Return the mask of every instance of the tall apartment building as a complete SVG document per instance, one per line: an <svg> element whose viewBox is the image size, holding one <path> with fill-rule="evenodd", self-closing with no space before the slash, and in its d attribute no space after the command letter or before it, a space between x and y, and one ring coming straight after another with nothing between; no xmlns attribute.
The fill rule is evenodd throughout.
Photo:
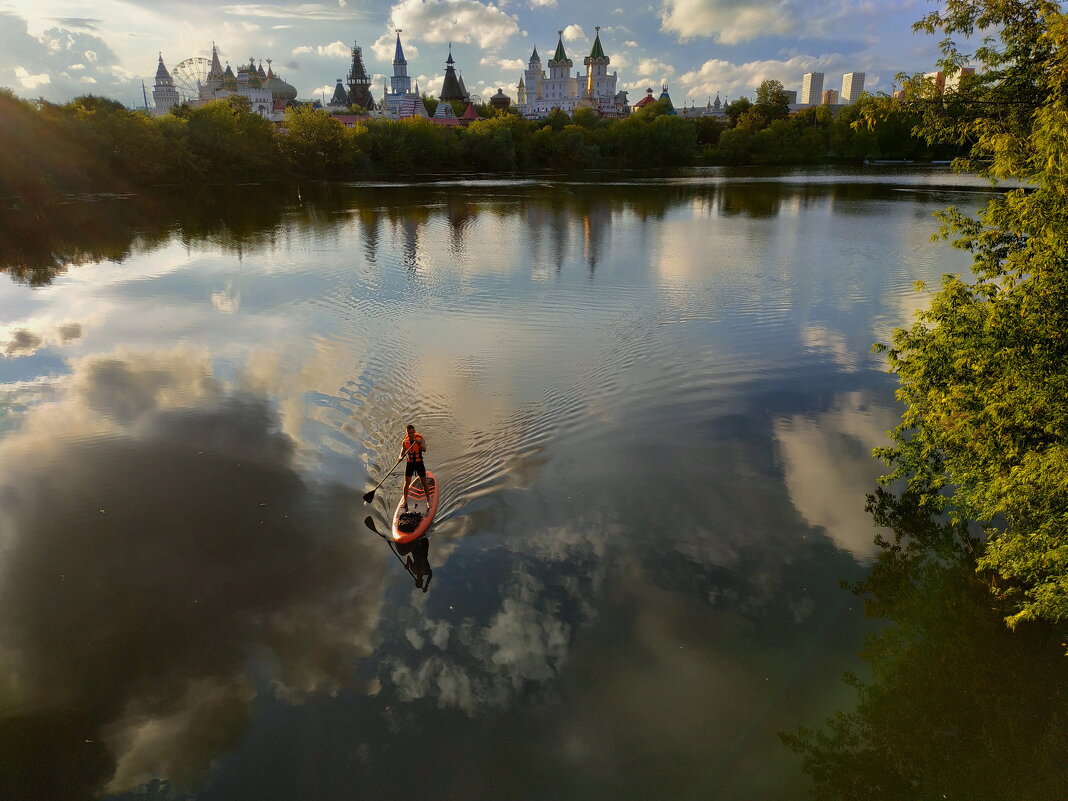
<svg viewBox="0 0 1068 801"><path fill-rule="evenodd" d="M975 74L975 67L964 67L959 70L949 73L944 73L940 71L926 73L923 78L931 80L930 91L937 95L958 91L962 77Z"/></svg>
<svg viewBox="0 0 1068 801"><path fill-rule="evenodd" d="M975 67L964 67L959 70L945 76L944 87L944 91L947 93L955 92L959 89L961 81L964 76L975 75Z"/></svg>
<svg viewBox="0 0 1068 801"><path fill-rule="evenodd" d="M864 90L865 77L865 73L861 72L851 72L843 75L841 94L841 102L844 104L855 104Z"/></svg>
<svg viewBox="0 0 1068 801"><path fill-rule="evenodd" d="M929 79L931 82L931 88L934 94L942 94L945 86L945 77L942 71L937 71L933 72L924 73L924 79Z"/></svg>
<svg viewBox="0 0 1068 801"><path fill-rule="evenodd" d="M839 97L837 90L829 89L822 92L821 97L821 105L837 105Z"/></svg>
<svg viewBox="0 0 1068 801"><path fill-rule="evenodd" d="M823 91L824 73L820 72L813 72L804 74L802 83L802 87L800 101L800 105L815 105L820 103Z"/></svg>

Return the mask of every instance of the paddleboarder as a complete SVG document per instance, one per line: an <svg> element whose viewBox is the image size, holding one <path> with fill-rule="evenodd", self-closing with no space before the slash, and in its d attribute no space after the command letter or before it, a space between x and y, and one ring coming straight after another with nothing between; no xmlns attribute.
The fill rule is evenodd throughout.
<svg viewBox="0 0 1068 801"><path fill-rule="evenodd" d="M408 424L406 428L406 435L402 442L401 449L401 456L407 456L403 494L403 507L406 511L408 507L407 503L409 490L413 477L417 472L425 497L430 499L430 494L426 479L426 469L423 459L423 454L427 449L425 439L416 430L413 424Z"/></svg>

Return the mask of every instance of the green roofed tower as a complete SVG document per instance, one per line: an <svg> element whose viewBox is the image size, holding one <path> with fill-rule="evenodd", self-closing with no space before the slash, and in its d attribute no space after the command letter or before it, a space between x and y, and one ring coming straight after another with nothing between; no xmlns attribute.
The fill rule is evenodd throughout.
<svg viewBox="0 0 1068 801"><path fill-rule="evenodd" d="M596 26L596 31L595 40L589 56L589 60L600 59L607 59L602 46L599 36L599 32L600 26Z"/></svg>

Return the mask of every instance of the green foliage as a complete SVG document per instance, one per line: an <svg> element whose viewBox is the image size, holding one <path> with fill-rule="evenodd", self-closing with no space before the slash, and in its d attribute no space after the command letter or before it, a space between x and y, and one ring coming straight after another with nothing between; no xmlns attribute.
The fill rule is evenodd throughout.
<svg viewBox="0 0 1068 801"><path fill-rule="evenodd" d="M285 135L280 138L280 149L290 169L304 172L310 175L323 177L341 172L346 134L343 124L323 111L306 106L297 106L286 109L284 116Z"/></svg>
<svg viewBox="0 0 1068 801"><path fill-rule="evenodd" d="M278 157L273 127L271 123L248 110L248 102L240 103L245 98L231 98L214 101L190 110L184 123L190 153L200 178L210 181L243 179L253 177L265 177L271 173Z"/></svg>
<svg viewBox="0 0 1068 801"><path fill-rule="evenodd" d="M1068 246L1068 178L1063 167L1068 151L1068 21L1048 3L987 0L976 3L950 2L944 15L926 18L920 25L966 35L978 27L1001 26L1001 46L988 42L975 57L991 68L951 101L912 94L905 102L923 116L917 130L932 139L949 131L970 148L965 163L981 163L986 176L1027 178L1034 188L1012 190L992 200L977 220L951 209L942 214L943 235L974 255L972 280L948 275L911 328L895 331L891 345L878 346L901 381L898 396L906 408L892 447L879 452L894 467L889 479L906 479L935 511L988 523L989 542L978 564L999 574L999 593L1014 603L1010 624L1033 618L1068 620ZM950 41L944 46L950 63L962 60ZM1018 90L1011 100L1002 93L1006 85Z"/></svg>
<svg viewBox="0 0 1068 801"><path fill-rule="evenodd" d="M781 82L774 80L764 80L757 90L755 109L767 120L772 121L786 117L789 113L789 98Z"/></svg>
<svg viewBox="0 0 1068 801"><path fill-rule="evenodd" d="M753 104L747 97L741 97L726 105L726 114L730 121L731 127L736 127L740 117L752 108Z"/></svg>
<svg viewBox="0 0 1068 801"><path fill-rule="evenodd" d="M909 153L927 148L922 141L902 134L916 124L916 114L894 127L890 112L878 127L839 125L826 108L782 117L784 94L774 80L761 85L756 106L744 98L729 105L727 117L677 117L668 100L658 101L623 119L604 119L593 108L580 108L570 115L556 108L539 121L524 120L513 110L499 112L485 104L476 108L481 118L468 127L442 126L423 120L394 121L368 116L350 130L326 111L302 105L287 109L283 123L276 126L252 112L246 99L237 96L195 107L180 104L167 115L151 117L101 97L83 97L63 106L25 103L6 91L0 98L0 142L7 143L0 160L0 192L29 198L58 191L127 190L158 183L223 182L299 177L348 179L371 174L412 174L450 171L577 170L598 167L667 167L691 165L698 159L725 164L792 164L817 162L831 152L842 158L905 157L903 143L911 143ZM438 100L423 96L428 114L436 111ZM465 105L455 103L458 117Z"/></svg>
<svg viewBox="0 0 1068 801"><path fill-rule="evenodd" d="M696 138L698 144L704 146L715 145L718 141L721 134L727 127L726 121L713 116L703 116L697 118L694 122L696 130Z"/></svg>
<svg viewBox="0 0 1068 801"><path fill-rule="evenodd" d="M467 128L464 143L468 163L478 170L495 171L513 171L526 165L530 158L532 132L530 124L515 115L504 114L487 119L476 120Z"/></svg>

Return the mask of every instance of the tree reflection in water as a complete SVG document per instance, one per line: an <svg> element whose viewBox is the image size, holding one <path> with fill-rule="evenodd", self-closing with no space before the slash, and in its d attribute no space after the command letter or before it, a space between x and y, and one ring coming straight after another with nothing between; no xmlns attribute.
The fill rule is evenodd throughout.
<svg viewBox="0 0 1068 801"><path fill-rule="evenodd" d="M893 529L893 541L881 541L882 550L867 579L850 589L863 599L868 616L889 624L868 638L861 655L872 671L867 682L850 675L845 680L858 690L855 710L839 712L822 728L781 735L788 746L801 755L818 799L1016 799L1020 801L1062 798L1068 783L1068 690L1063 635L1047 625L1026 624L1010 630L987 577L976 573L976 556L981 544L964 525L934 521L908 492L897 495L881 490L869 498L869 509L877 524Z"/></svg>

